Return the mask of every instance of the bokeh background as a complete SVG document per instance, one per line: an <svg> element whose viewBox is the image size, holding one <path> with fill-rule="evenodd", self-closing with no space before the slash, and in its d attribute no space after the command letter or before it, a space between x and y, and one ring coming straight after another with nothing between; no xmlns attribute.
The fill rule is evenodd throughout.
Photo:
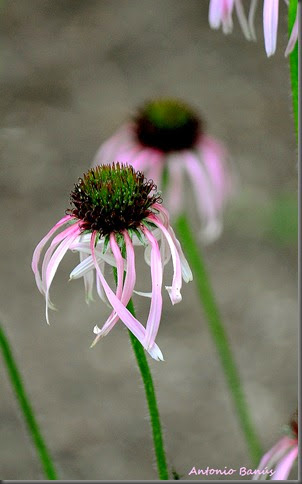
<svg viewBox="0 0 302 484"><path fill-rule="evenodd" d="M169 95L182 98L199 110L212 134L223 141L229 150L240 178L240 189L226 212L224 232L218 241L204 248L204 253L225 325L237 361L252 415L264 449L269 449L276 441L296 406L297 394L297 152L291 104L288 63L283 55L287 38L286 6L281 4L277 55L267 60L263 44L261 8L257 15L258 43L247 43L235 19L234 33L228 37L208 27L208 0L2 0L0 9L1 169L1 321L9 337L44 434L54 458L61 479L92 480L157 479L143 388L125 328L120 324L92 350L90 346L94 324L103 322L108 312L98 301L86 307L81 280L67 283L70 271L77 262L76 254L69 254L62 263L53 284L52 297L60 311L51 313L51 326L47 327L44 317L44 301L36 287L30 265L34 246L64 213L72 186L88 167L99 145L119 127L146 98ZM198 479L188 474L192 467L233 468L250 467L250 461L193 283L183 286L183 302L173 308L166 297L158 341L166 360L163 364L149 360L156 384L169 464L175 467L183 479ZM0 478L16 480L40 479L44 477L31 442L28 437L3 364L0 357ZM136 308L142 320L146 315L146 300L136 299ZM198 228L191 199L188 206L196 232ZM147 271L142 261L138 271ZM291 478L298 477L295 468ZM241 479L237 473L231 479Z"/></svg>

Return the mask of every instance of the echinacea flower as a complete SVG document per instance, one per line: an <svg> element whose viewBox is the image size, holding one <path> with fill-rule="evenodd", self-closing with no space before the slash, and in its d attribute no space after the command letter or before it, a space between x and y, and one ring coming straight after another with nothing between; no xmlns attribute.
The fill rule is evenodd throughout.
<svg viewBox="0 0 302 484"><path fill-rule="evenodd" d="M86 300L91 301L95 275L97 292L100 298L112 308L112 312L102 328L95 326L94 331L96 335L93 345L103 336L107 335L120 319L155 360L163 360L162 354L155 342L160 323L162 308L162 290L163 268L172 256L174 271L172 285L166 287L173 305L181 301L182 278L186 283L192 280L192 274L179 243L169 222L169 214L161 204L161 199L152 180L147 181L142 172L137 172L130 166L123 166L117 164L99 166L89 170L78 182L71 193L70 199L72 208L67 210L67 215L60 219L40 242L34 251L32 266L38 288L46 300L46 319L49 324L48 309L53 307L49 297L49 293L52 282L61 261L68 250L79 252L80 262L70 274L70 280L83 277L86 293ZM152 294L139 292L138 294L151 297L148 319L145 327L132 315L126 307L134 291L136 279L135 256L134 245L145 245L145 261L151 268ZM117 285L115 293L110 287L104 276L104 269L106 264L116 269ZM63 229L52 241L44 256L41 274L38 267L42 250L58 229Z"/></svg>
<svg viewBox="0 0 302 484"><path fill-rule="evenodd" d="M232 178L226 161L227 155L221 144L205 132L204 124L192 109L185 104L175 99L158 99L146 103L137 113L132 122L126 123L100 147L93 161L93 166L109 163L115 160L123 164L130 164L136 169L144 171L147 177L153 179L158 186L163 189L166 204L170 214L176 216L184 211L184 175L190 180L195 198L197 212L200 217L200 231L205 241L210 241L218 237L222 229L222 215L224 207L232 191Z"/></svg>
<svg viewBox="0 0 302 484"><path fill-rule="evenodd" d="M263 457L260 462L257 470L258 472L253 476L253 480L265 480L268 474L264 470L274 468L271 480L286 480L298 455L298 412L296 411L290 422L289 430L289 434L281 438Z"/></svg>
<svg viewBox="0 0 302 484"><path fill-rule="evenodd" d="M249 40L256 40L256 35L254 21L255 15L259 0L251 0L250 3L249 13L247 18L244 11L242 0L210 0L209 9L209 24L213 29L217 29L221 26L225 34L231 33L233 29L233 25L232 16L234 7L235 7L238 19L245 37ZM274 54L276 50L279 13L279 0L263 0L263 25L265 49L268 57ZM285 56L289 55L295 47L298 37L298 10L287 47L285 51ZM287 6L289 0L284 0ZM247 5L247 0L244 4Z"/></svg>

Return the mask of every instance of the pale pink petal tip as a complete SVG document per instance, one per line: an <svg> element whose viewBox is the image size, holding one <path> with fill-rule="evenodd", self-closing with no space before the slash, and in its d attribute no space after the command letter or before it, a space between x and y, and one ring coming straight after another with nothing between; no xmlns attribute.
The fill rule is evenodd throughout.
<svg viewBox="0 0 302 484"><path fill-rule="evenodd" d="M172 303L174 305L182 301L182 297L180 291L178 290L174 290L176 289L171 286L165 286L166 289L168 293Z"/></svg>

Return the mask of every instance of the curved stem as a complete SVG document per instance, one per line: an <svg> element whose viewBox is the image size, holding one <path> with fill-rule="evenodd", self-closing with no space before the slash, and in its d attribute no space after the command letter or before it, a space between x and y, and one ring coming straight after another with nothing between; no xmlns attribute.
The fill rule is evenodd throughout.
<svg viewBox="0 0 302 484"><path fill-rule="evenodd" d="M53 463L41 433L28 397L25 390L23 382L7 338L1 323L0 325L0 346L11 383L14 389L16 397L18 401L30 434L40 459L44 472L44 473L48 480L58 480L58 478Z"/></svg>
<svg viewBox="0 0 302 484"><path fill-rule="evenodd" d="M295 46L294 50L292 52L289 57L291 81L292 93L293 108L297 137L298 135L299 108L299 85L298 80L299 76L298 55L298 48L299 40ZM289 38L296 18L298 6L298 0L290 0L288 14L288 24Z"/></svg>
<svg viewBox="0 0 302 484"><path fill-rule="evenodd" d="M176 222L176 230L193 272L194 279L196 283L199 295L206 317L209 329L218 353L235 408L237 412L240 425L245 437L253 463L257 465L262 454L262 450L251 419L243 391L238 370L231 350L225 330L222 323L215 298L199 246L195 240L185 215L181 215Z"/></svg>

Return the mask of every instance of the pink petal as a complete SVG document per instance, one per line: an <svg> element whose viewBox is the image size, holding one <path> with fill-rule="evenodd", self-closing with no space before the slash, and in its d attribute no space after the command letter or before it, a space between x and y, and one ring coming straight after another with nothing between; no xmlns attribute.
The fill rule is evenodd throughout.
<svg viewBox="0 0 302 484"><path fill-rule="evenodd" d="M32 263L32 269L34 273L36 281L37 286L40 292L43 293L41 277L38 268L39 261L40 259L41 253L45 245L51 237L56 231L57 229L72 219L71 215L67 215L62 218L62 219L58 221L55 225L39 243L35 249L33 254Z"/></svg>
<svg viewBox="0 0 302 484"><path fill-rule="evenodd" d="M201 221L201 232L205 241L212 241L220 235L222 227L220 216L217 212L215 204L215 195L212 190L211 183L205 171L201 161L193 154L187 151L185 166L192 183L193 188L195 193L197 209L200 215Z"/></svg>
<svg viewBox="0 0 302 484"><path fill-rule="evenodd" d="M49 325L48 310L49 290L59 264L69 248L72 243L79 234L80 230L78 226L75 227L73 227L73 231L69 236L64 239L54 253L49 262L46 271L45 281L46 301L46 320Z"/></svg>
<svg viewBox="0 0 302 484"><path fill-rule="evenodd" d="M93 301L93 293L94 279L94 275L93 270L90 270L90 271L86 273L83 275L85 292L86 303L89 304L90 301ZM88 258L89 257L91 257L87 254L82 252L79 253L80 258L80 262L82 262Z"/></svg>
<svg viewBox="0 0 302 484"><path fill-rule="evenodd" d="M263 13L263 19L264 35L265 47L268 58L275 53L277 41L278 16L279 12L279 0L264 0Z"/></svg>
<svg viewBox="0 0 302 484"><path fill-rule="evenodd" d="M159 218L154 215L150 215L147 219L153 222L156 226L160 228L166 239L169 245L171 253L174 271L173 275L172 286L165 286L169 294L172 304L179 303L182 299L181 295L182 279L181 267L179 254L171 236L169 232L159 219Z"/></svg>
<svg viewBox="0 0 302 484"><path fill-rule="evenodd" d="M159 328L162 310L162 296L161 292L162 286L163 270L159 246L157 241L149 230L143 227L142 230L151 245L151 269L152 291L152 295L149 314L146 326L146 333L145 342L146 348L152 347L153 345Z"/></svg>
<svg viewBox="0 0 302 484"><path fill-rule="evenodd" d="M176 237L174 232L171 226L170 226L168 230L170 234L178 252L180 259L182 275L183 280L187 283L193 280L193 275L189 265L186 259L182 250L181 245Z"/></svg>
<svg viewBox="0 0 302 484"><path fill-rule="evenodd" d="M298 455L298 445L294 445L296 446L285 456L281 459L275 469L275 472L271 479L272 480L287 480L287 478L296 459Z"/></svg>
<svg viewBox="0 0 302 484"><path fill-rule="evenodd" d="M297 15L295 20L287 47L285 53L286 58L293 50L295 46L298 39L298 12L297 10Z"/></svg>
<svg viewBox="0 0 302 484"><path fill-rule="evenodd" d="M210 0L209 9L209 23L212 29L217 29L220 27L222 19L223 9L223 0Z"/></svg>
<svg viewBox="0 0 302 484"><path fill-rule="evenodd" d="M141 324L128 310L123 304L115 295L107 283L101 272L96 259L94 246L95 242L96 232L93 232L91 239L91 252L95 265L96 270L105 291L107 297L109 301L119 317L134 335L140 342L144 347L145 333L145 328ZM164 360L161 352L157 345L154 343L153 347L148 350L149 354L156 360Z"/></svg>
<svg viewBox="0 0 302 484"><path fill-rule="evenodd" d="M294 441L286 436L278 441L276 445L271 448L268 452L264 454L258 466L258 470L261 471L265 469L266 466L270 468L275 465L278 460L283 457L285 452L292 446ZM261 480L261 476L262 475L258 474L253 476L252 480Z"/></svg>
<svg viewBox="0 0 302 484"><path fill-rule="evenodd" d="M248 20L247 20L241 0L235 0L235 6L238 20L240 24L242 31L244 35L247 40L252 40L252 36L249 27Z"/></svg>
<svg viewBox="0 0 302 484"><path fill-rule="evenodd" d="M135 284L136 279L135 264L135 255L133 246L130 238L127 231L124 231L123 233L126 246L127 267L125 280L121 297L121 301L126 307L131 297ZM98 334L97 338L93 341L92 346L94 346L100 338L106 336L111 330L118 321L119 317L114 311L110 316L105 323L101 329L96 326L94 330L95 334Z"/></svg>
<svg viewBox="0 0 302 484"><path fill-rule="evenodd" d="M176 216L180 213L182 209L183 199L183 175L182 160L175 156L176 157L171 157L168 161L169 177L169 183L167 189L167 195L165 199L167 200L167 205L170 209L170 213Z"/></svg>
<svg viewBox="0 0 302 484"><path fill-rule="evenodd" d="M217 209L220 210L223 206L226 199L230 194L232 188L230 175L227 171L225 161L227 154L221 145L215 140L209 137L204 137L200 147L203 162L207 171L213 187L213 199Z"/></svg>
<svg viewBox="0 0 302 484"><path fill-rule="evenodd" d="M248 21L249 28L251 35L252 40L257 41L255 28L254 22L256 10L258 2L258 0L251 0L250 8L249 12Z"/></svg>

